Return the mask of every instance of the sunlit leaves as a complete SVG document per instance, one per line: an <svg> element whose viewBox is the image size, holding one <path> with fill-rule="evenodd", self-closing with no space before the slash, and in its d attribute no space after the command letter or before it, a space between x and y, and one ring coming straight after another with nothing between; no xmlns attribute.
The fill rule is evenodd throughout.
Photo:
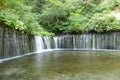
<svg viewBox="0 0 120 80"><path fill-rule="evenodd" d="M94 14L94 15L89 21L89 25L91 25L91 30L94 30L98 32L107 31L115 30L119 30L120 28L119 24L120 26L120 21L115 19L114 14L113 16L112 12L107 13L106 11L101 12L103 13L98 13Z"/></svg>
<svg viewBox="0 0 120 80"><path fill-rule="evenodd" d="M30 34L34 34L39 35L37 34L44 35L48 35L49 33L48 31L56 33L76 33L93 31L100 32L115 30L120 30L120 21L115 18L114 12L115 8L120 6L120 0L0 0L0 10L1 8L0 17L0 22L2 22L7 25L11 27L19 30L23 30L28 33Z"/></svg>
<svg viewBox="0 0 120 80"><path fill-rule="evenodd" d="M25 30L26 27L23 22L19 20L19 16L18 15L14 13L14 10L9 9L5 10L2 10L0 13L0 21L5 22L3 23L13 28L21 30Z"/></svg>
<svg viewBox="0 0 120 80"><path fill-rule="evenodd" d="M29 2L29 0L19 0L21 1L15 0L4 0L6 5L6 9L0 11L0 22L3 24L7 25L7 27L11 27L10 28L19 30L23 32L26 32L33 35L43 35L43 33L47 33L47 31L46 31L42 28L40 26L37 20L37 16L35 12L34 14L32 11L33 7L32 3L34 2ZM46 34L47 35L50 33Z"/></svg>

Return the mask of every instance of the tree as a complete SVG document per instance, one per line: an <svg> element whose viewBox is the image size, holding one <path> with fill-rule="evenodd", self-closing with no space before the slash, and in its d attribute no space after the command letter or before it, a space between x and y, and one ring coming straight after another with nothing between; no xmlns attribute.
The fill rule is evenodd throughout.
<svg viewBox="0 0 120 80"><path fill-rule="evenodd" d="M0 0L0 9L5 9L6 7L6 5L5 0Z"/></svg>

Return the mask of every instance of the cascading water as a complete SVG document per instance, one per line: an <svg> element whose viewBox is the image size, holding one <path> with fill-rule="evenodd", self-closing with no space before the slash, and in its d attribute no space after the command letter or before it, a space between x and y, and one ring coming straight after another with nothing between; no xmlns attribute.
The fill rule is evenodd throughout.
<svg viewBox="0 0 120 80"><path fill-rule="evenodd" d="M119 50L120 48L120 33L118 32L114 33L106 34L90 34L74 35L66 35L62 36L50 37L43 37L39 38L39 36L34 37L36 38L37 48L37 49L39 48L40 50L42 46L42 49L85 49L83 50L88 49L92 50L99 49L108 49Z"/></svg>
<svg viewBox="0 0 120 80"><path fill-rule="evenodd" d="M35 52L48 51L52 49L52 50L65 49L78 49L83 50L81 49L88 50L105 49L120 50L120 32L116 32L108 34L90 34L74 35L67 35L51 37L42 37L38 36L32 37L31 35L31 37L25 34L22 34L16 31L8 30L0 30L1 34L0 35L0 59L8 58L17 56L29 54L27 53L31 52Z"/></svg>
<svg viewBox="0 0 120 80"><path fill-rule="evenodd" d="M36 39L35 43L36 41L36 51L39 52L39 51L44 49L44 43L42 37L38 36L35 36L35 41Z"/></svg>
<svg viewBox="0 0 120 80"><path fill-rule="evenodd" d="M45 49L51 49L52 48L51 37L43 37L43 40Z"/></svg>
<svg viewBox="0 0 120 80"><path fill-rule="evenodd" d="M53 45L54 41L53 43L53 38L51 37L47 37L35 36L36 50L36 52L41 52L42 50L46 50L53 49L54 43Z"/></svg>
<svg viewBox="0 0 120 80"><path fill-rule="evenodd" d="M34 39L33 41L34 37L26 34L21 33L18 31L9 29L2 27L0 27L0 34L1 32L0 37L0 61L1 63L1 59L9 58L19 56L26 54L30 52L34 52L34 48L33 43L34 45Z"/></svg>
<svg viewBox="0 0 120 80"><path fill-rule="evenodd" d="M55 49L58 49L58 37L53 37L54 41L54 45Z"/></svg>

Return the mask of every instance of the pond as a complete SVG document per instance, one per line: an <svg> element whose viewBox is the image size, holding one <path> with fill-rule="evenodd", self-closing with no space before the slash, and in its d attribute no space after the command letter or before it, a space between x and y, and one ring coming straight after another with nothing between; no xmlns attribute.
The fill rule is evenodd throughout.
<svg viewBox="0 0 120 80"><path fill-rule="evenodd" d="M0 64L0 80L119 80L120 78L120 52L112 51L53 51L49 52L46 52L38 54L36 54L19 59L8 61Z"/></svg>

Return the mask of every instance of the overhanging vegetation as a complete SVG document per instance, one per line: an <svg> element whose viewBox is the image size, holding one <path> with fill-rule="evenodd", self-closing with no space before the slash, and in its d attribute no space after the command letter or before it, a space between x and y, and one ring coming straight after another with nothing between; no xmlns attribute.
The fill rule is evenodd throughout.
<svg viewBox="0 0 120 80"><path fill-rule="evenodd" d="M23 32L26 32L30 34L37 35L43 35L43 36L47 35L52 36L55 34L77 34L85 32L90 32L92 31L100 33L99 32L119 31L120 29L120 21L119 17L120 11L119 7L120 5L120 1L118 0L75 0L19 0L21 1L15 0L0 0L0 23L7 25L12 28L17 29Z"/></svg>

